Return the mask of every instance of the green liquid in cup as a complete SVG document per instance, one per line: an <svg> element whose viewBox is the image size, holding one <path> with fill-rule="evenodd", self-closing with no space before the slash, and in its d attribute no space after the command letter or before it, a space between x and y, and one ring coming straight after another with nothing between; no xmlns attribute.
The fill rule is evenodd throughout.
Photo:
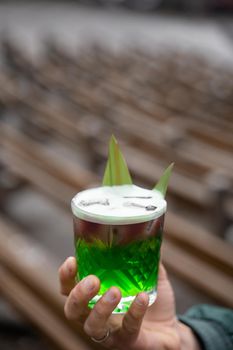
<svg viewBox="0 0 233 350"><path fill-rule="evenodd" d="M103 295L110 287L115 286L120 289L123 298L130 296L135 296L141 292L148 292L155 296L157 287L159 261L160 257L161 234L157 237L153 237L149 239L135 242L122 246L117 245L111 247L103 245L101 241L92 243L88 243L81 239L77 239L76 244L76 257L79 268L77 279L80 280L90 274L96 275L101 280L101 287L98 295ZM124 307L118 307L114 312L126 312L133 298L130 298L129 302L124 304ZM96 298L88 304L91 308L96 304Z"/></svg>

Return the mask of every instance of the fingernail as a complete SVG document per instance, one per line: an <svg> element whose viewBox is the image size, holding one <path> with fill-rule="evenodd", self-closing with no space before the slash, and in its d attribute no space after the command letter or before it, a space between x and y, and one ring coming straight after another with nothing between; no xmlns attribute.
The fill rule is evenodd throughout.
<svg viewBox="0 0 233 350"><path fill-rule="evenodd" d="M90 292L91 291L95 288L95 284L93 280L89 278L87 278L83 280L83 287L86 292Z"/></svg>
<svg viewBox="0 0 233 350"><path fill-rule="evenodd" d="M107 302L114 303L112 302L116 301L117 297L114 291L110 290L105 294L105 299Z"/></svg>
<svg viewBox="0 0 233 350"><path fill-rule="evenodd" d="M145 301L145 297L143 295L139 295L136 297L136 301L138 305L143 306L144 306L146 302Z"/></svg>

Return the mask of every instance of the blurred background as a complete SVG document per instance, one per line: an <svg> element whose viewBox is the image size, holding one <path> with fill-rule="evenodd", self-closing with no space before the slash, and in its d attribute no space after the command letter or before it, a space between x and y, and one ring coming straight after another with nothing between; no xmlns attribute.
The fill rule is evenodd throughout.
<svg viewBox="0 0 233 350"><path fill-rule="evenodd" d="M175 166L168 193L168 213L166 217L163 250L163 260L175 289L177 312L182 313L196 303L209 303L233 307L233 114L233 0L143 0L39 1L0 1L0 346L1 350L56 349L69 350L102 348L90 344L81 331L64 319L63 310L64 298L59 295L57 269L66 257L74 254L70 200L81 189L100 184L107 157L107 145L111 134L116 135L136 184L151 188L159 178L167 165L174 161Z"/></svg>

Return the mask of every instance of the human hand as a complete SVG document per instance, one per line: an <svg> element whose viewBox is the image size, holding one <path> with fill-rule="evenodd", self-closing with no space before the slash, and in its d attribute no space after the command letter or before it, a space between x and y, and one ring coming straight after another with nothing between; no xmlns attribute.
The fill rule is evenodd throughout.
<svg viewBox="0 0 233 350"><path fill-rule="evenodd" d="M93 309L88 308L88 302L98 293L100 286L100 281L96 276L92 275L88 276L77 284L75 282L77 267L75 258L69 257L63 264L59 270L61 293L68 297L66 301L64 310L67 319L74 321L83 327L85 332L91 337L102 340L102 345L109 349L126 350L201 350L195 337L190 328L179 322L176 317L174 295L173 290L169 281L164 267L160 265L158 285L158 296L156 302L149 307L148 306L149 299L147 293L139 293L125 315L112 315L113 311L121 300L121 294L119 289L115 287L111 287L100 299L96 304ZM110 330L109 336L105 337L109 330Z"/></svg>

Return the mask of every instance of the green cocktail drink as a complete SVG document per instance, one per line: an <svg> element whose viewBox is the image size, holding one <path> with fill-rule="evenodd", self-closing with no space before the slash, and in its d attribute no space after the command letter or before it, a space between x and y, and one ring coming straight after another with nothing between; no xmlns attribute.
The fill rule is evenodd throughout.
<svg viewBox="0 0 233 350"><path fill-rule="evenodd" d="M166 209L166 202L160 192L144 189L134 185L123 185L119 186L104 186L80 192L72 199L72 208L74 219L74 225L76 256L78 267L77 281L92 273L101 280L101 288L97 296L90 301L89 306L93 307L100 297L112 286L116 286L121 290L122 298L114 313L123 313L127 311L131 303L137 294L143 291L148 293L151 305L155 300L157 293L157 282L164 217Z"/></svg>

